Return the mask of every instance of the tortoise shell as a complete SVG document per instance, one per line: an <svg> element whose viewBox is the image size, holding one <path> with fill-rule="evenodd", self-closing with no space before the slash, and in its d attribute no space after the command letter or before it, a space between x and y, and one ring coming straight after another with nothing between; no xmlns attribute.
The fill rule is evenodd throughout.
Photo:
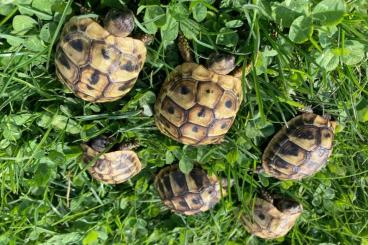
<svg viewBox="0 0 368 245"><path fill-rule="evenodd" d="M206 211L218 203L221 198L221 195L226 195L226 184L225 179L220 185L218 177L210 176L202 169L198 167L194 167L187 175L181 172L177 164L163 168L156 176L154 184L164 204L173 211L187 215L192 215Z"/></svg>
<svg viewBox="0 0 368 245"><path fill-rule="evenodd" d="M146 48L143 42L129 37L118 37L111 34L105 29L93 20L89 18L83 18L73 17L65 25L62 32L60 41L57 46L55 59L56 69L56 73L59 79L79 97L87 101L94 102L107 102L114 101L122 97L131 90L142 68L146 58Z"/></svg>
<svg viewBox="0 0 368 245"><path fill-rule="evenodd" d="M256 198L254 206L250 214L242 215L241 218L245 227L248 232L264 239L273 239L281 237L286 235L294 225L296 221L301 214L303 209L301 205L293 201L289 200L280 199L274 201L274 203L260 198Z"/></svg>
<svg viewBox="0 0 368 245"><path fill-rule="evenodd" d="M184 144L201 145L221 142L224 136L232 125L243 98L241 80L231 75L221 75L207 69L203 66L195 63L185 63L178 66L168 76L163 85L155 105L155 122L160 131L171 138Z"/></svg>
<svg viewBox="0 0 368 245"><path fill-rule="evenodd" d="M142 167L141 163L137 155L134 151L130 150L120 150L104 153L102 153L94 149L90 146L86 144L81 144L84 151L83 160L87 164L96 159L95 163L91 166L88 170L92 177L103 182L110 184L118 184L126 181L131 178L137 174L141 171Z"/></svg>
<svg viewBox="0 0 368 245"><path fill-rule="evenodd" d="M266 148L263 154L262 161L264 170L267 174L279 179L293 179L297 180L312 175L317 172L326 165L328 159L332 152L334 132L337 123L326 118L312 113L305 113L290 120L272 139Z"/></svg>

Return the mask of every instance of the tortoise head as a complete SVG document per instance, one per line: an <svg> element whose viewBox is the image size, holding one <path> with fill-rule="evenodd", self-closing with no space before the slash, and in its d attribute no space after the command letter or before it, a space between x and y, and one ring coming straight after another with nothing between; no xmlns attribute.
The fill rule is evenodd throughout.
<svg viewBox="0 0 368 245"><path fill-rule="evenodd" d="M102 136L95 138L89 141L87 144L89 146L94 150L99 153L100 153L104 152L113 141L113 140L105 136Z"/></svg>
<svg viewBox="0 0 368 245"><path fill-rule="evenodd" d="M226 196L229 185L232 186L234 182L234 180L226 181L228 180L224 178L220 179L220 180L215 177L212 177L211 175L210 180L212 183L212 184L209 189L209 191L213 197L214 204L216 204L221 197Z"/></svg>
<svg viewBox="0 0 368 245"><path fill-rule="evenodd" d="M235 58L233 55L225 54L221 54L213 53L215 54L211 54L209 58L207 63L208 69L218 74L225 75L231 72L235 67Z"/></svg>
<svg viewBox="0 0 368 245"><path fill-rule="evenodd" d="M110 10L107 14L104 20L104 25L107 30L112 34L119 37L126 37L131 34L134 28L134 15L132 11L128 9L123 9L125 10Z"/></svg>
<svg viewBox="0 0 368 245"><path fill-rule="evenodd" d="M302 205L295 201L290 199L280 198L276 198L275 200L274 198L274 203L273 203L276 208L283 213L290 215L300 214L302 211L303 210Z"/></svg>

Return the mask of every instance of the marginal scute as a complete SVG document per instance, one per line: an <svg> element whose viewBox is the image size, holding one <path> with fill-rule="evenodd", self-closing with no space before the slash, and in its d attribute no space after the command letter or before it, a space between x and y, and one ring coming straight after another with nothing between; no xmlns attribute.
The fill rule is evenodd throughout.
<svg viewBox="0 0 368 245"><path fill-rule="evenodd" d="M232 118L228 119L221 119L217 120L213 123L209 129L208 134L208 136L212 136L221 135L225 134L229 129L231 127L233 120Z"/></svg>
<svg viewBox="0 0 368 245"><path fill-rule="evenodd" d="M87 27L85 33L88 38L92 40L103 40L110 35L102 26L95 22L91 22Z"/></svg>
<svg viewBox="0 0 368 245"><path fill-rule="evenodd" d="M192 74L192 77L197 80L202 81L211 81L211 77L213 76L213 72L210 71L203 66L202 65L198 65L194 70Z"/></svg>
<svg viewBox="0 0 368 245"><path fill-rule="evenodd" d="M335 123L323 117L309 113L305 113L292 119L287 123L288 127L283 127L272 139L264 151L262 158L262 165L266 173L276 178L284 180L287 179L293 179L298 180L312 175L319 171L325 166L332 151L334 128L331 126Z"/></svg>
<svg viewBox="0 0 368 245"><path fill-rule="evenodd" d="M160 130L169 136L175 138L179 138L180 136L178 132L179 129L165 118L161 115L160 114L159 118L155 118L160 122L157 124Z"/></svg>
<svg viewBox="0 0 368 245"><path fill-rule="evenodd" d="M227 90L229 90L233 89L236 84L241 84L240 80L231 76L227 75L223 75L218 77L218 81L217 83L223 88ZM237 79L238 81L234 80Z"/></svg>
<svg viewBox="0 0 368 245"><path fill-rule="evenodd" d="M330 121L325 118L321 116L317 115L315 118L313 123L315 126L322 127L328 126L329 122Z"/></svg>
<svg viewBox="0 0 368 245"><path fill-rule="evenodd" d="M207 131L206 127L203 127L195 124L189 123L185 123L181 128L181 134L185 137L194 139L199 141L203 139L206 135Z"/></svg>
<svg viewBox="0 0 368 245"><path fill-rule="evenodd" d="M328 128L323 128L320 130L321 138L321 146L326 149L330 150L332 148L332 144L334 136L333 130Z"/></svg>
<svg viewBox="0 0 368 245"><path fill-rule="evenodd" d="M65 55L63 51L60 50L56 55L55 63L57 67L57 73L58 77L62 77L62 81L68 84L68 83L73 84L78 81L78 67L72 63L72 61Z"/></svg>

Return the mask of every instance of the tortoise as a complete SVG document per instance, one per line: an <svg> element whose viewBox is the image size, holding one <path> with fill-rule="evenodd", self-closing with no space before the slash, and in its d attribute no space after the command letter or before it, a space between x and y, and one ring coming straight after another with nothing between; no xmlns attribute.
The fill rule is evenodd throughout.
<svg viewBox="0 0 368 245"><path fill-rule="evenodd" d="M61 37L56 49L55 63L57 77L63 83L77 96L87 101L99 103L115 101L121 98L131 90L136 81L145 61L147 52L144 41L149 44L150 39L143 35L142 41L128 36L134 28L134 18L133 13L129 10L120 11L110 10L106 16L104 22L106 29L90 18L72 17L65 25L62 32Z"/></svg>
<svg viewBox="0 0 368 245"><path fill-rule="evenodd" d="M256 198L252 212L245 214L241 215L241 219L247 231L252 234L264 239L273 239L281 237L286 235L294 225L301 214L303 209L302 205L293 200L280 197L276 198L270 198L266 199L260 198Z"/></svg>
<svg viewBox="0 0 368 245"><path fill-rule="evenodd" d="M208 63L208 68L196 63L192 62L192 58L187 40L181 37L179 39L179 49L185 62L174 69L167 77L163 84L155 104L155 121L158 128L162 133L175 140L184 144L195 145L202 145L216 143L220 143L232 125L243 98L242 84L240 78L242 74L241 70L237 69L232 75L226 75L235 68L235 57L231 55L219 54L215 54L211 55Z"/></svg>
<svg viewBox="0 0 368 245"><path fill-rule="evenodd" d="M105 153L108 147L112 143L113 139L102 136L97 138L93 139L86 144L81 145L84 152L83 157L83 161L87 164L95 160L94 164L88 169L88 170L92 177L103 182L110 184L118 184L126 181L137 174L141 171L142 167L141 163L136 153L130 149L136 147L133 145L128 145L122 144L112 148L111 151Z"/></svg>
<svg viewBox="0 0 368 245"><path fill-rule="evenodd" d="M306 112L290 120L271 140L264 151L262 158L262 171L269 175L282 180L292 179L297 180L313 175L326 165L328 159L332 152L334 134L336 126L336 122L331 120L329 116L321 116L310 112Z"/></svg>
<svg viewBox="0 0 368 245"><path fill-rule="evenodd" d="M221 197L222 196L226 195L227 183L226 179L219 179L215 176L209 175L200 167L196 166L187 174L181 173L178 163L164 168L159 171L155 178L154 184L163 202L167 207L175 212L187 215L192 215L207 211L220 201Z"/></svg>

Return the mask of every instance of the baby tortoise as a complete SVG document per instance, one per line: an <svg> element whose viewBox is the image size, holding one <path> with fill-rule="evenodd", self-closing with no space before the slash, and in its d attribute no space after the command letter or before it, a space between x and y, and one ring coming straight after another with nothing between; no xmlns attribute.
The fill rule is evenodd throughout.
<svg viewBox="0 0 368 245"><path fill-rule="evenodd" d="M290 120L271 140L263 153L262 162L263 171L267 174L281 180L291 179L298 180L313 175L326 165L328 159L332 152L334 133L336 126L336 121L331 121L328 116L323 117L312 113L304 113Z"/></svg>
<svg viewBox="0 0 368 245"><path fill-rule="evenodd" d="M60 40L57 46L55 59L56 69L56 73L59 79L79 97L87 101L99 103L115 101L121 98L132 89L143 66L146 58L147 50L143 41L128 36L134 29L134 14L129 10L120 11L112 10L106 16L104 23L105 29L90 18L72 17L65 25L62 32Z"/></svg>
<svg viewBox="0 0 368 245"><path fill-rule="evenodd" d="M160 196L166 206L176 212L187 215L192 215L206 211L214 206L219 202L222 196L226 195L227 183L225 179L220 180L215 176L210 176L202 169L198 167L194 167L187 175L181 172L178 164L177 164L161 169L155 178L154 184L159 193Z"/></svg>
<svg viewBox="0 0 368 245"><path fill-rule="evenodd" d="M130 149L136 146L130 146L122 145L117 147L117 149L113 149L109 152L103 153L112 142L112 140L105 137L99 137L92 140L86 144L81 144L84 151L83 160L87 164L96 159L96 161L88 170L92 177L103 182L110 184L118 184L126 181L131 178L137 174L141 171L142 167L141 163L136 153Z"/></svg>
<svg viewBox="0 0 368 245"><path fill-rule="evenodd" d="M257 236L264 239L273 239L285 236L294 225L296 221L301 214L303 209L301 204L289 199L281 198L273 198L268 197L268 200L256 198L254 207L251 213L252 214L242 215L241 218L245 227L248 232Z"/></svg>
<svg viewBox="0 0 368 245"><path fill-rule="evenodd" d="M187 41L183 38L179 38L179 48L185 63L176 67L168 76L164 82L155 104L155 121L157 126L162 133L179 142L192 145L202 145L216 143L220 143L232 125L243 98L242 84L240 79L241 75L241 70L237 69L234 75L226 75L235 68L235 58L230 55L212 55L208 64L208 68L193 62Z"/></svg>

